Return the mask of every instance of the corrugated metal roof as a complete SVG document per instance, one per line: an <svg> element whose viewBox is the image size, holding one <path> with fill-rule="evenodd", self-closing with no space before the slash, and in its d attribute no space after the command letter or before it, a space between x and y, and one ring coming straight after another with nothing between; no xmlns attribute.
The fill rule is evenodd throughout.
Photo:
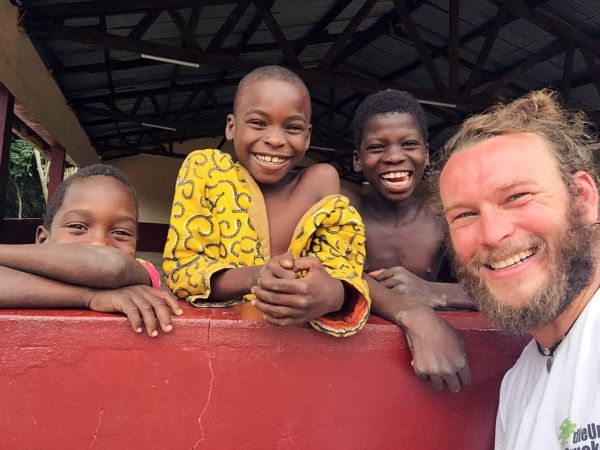
<svg viewBox="0 0 600 450"><path fill-rule="evenodd" d="M497 97L514 97L534 88L561 87L571 61L565 56L572 41L574 48L569 99L572 105L587 110L595 121L598 116L600 81L587 65L597 63L600 50L600 2L589 0L538 0L504 2L480 0L459 3L459 67L454 67L450 53L450 2L444 0L370 1L311 0L300 2L290 0L262 1L192 0L115 1L22 0L23 23L101 156L147 151L167 155L169 141L222 134L225 116L231 109L236 83L251 67L264 64L282 64L297 70L307 81L313 97L314 145L337 148L335 153L314 156L333 159L343 173L350 174L348 154L352 147L350 117L357 102L369 93L389 86L409 90L420 100L458 105L454 107L425 105L432 130L432 150L439 146L460 119L493 103ZM482 67L480 79L467 86L483 46L492 31L497 15L507 13ZM181 55L201 65L195 68L142 59L140 49L156 50L158 56ZM142 120L177 128L175 132L141 127ZM459 73L460 88L450 88L450 73ZM409 14L402 18L403 4ZM330 109L335 111L330 123Z"/></svg>

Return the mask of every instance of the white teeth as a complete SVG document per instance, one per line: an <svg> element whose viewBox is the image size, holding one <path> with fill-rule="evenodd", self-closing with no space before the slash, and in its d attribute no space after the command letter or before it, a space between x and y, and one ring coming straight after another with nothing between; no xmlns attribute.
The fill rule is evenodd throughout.
<svg viewBox="0 0 600 450"><path fill-rule="evenodd" d="M380 177L385 185L392 187L402 187L407 185L410 181L410 171L396 171L394 172L388 172L381 175Z"/></svg>
<svg viewBox="0 0 600 450"><path fill-rule="evenodd" d="M406 171L397 171L395 172L391 172L385 173L381 175L381 178L386 179L402 179L407 178L410 176L410 172Z"/></svg>
<svg viewBox="0 0 600 450"><path fill-rule="evenodd" d="M502 269L522 262L526 259L531 256L535 253L532 249L527 251L524 251L517 254L509 257L500 261L490 263L490 267L493 269Z"/></svg>
<svg viewBox="0 0 600 450"><path fill-rule="evenodd" d="M255 158L262 162L274 164L281 164L287 161L287 158L285 158L277 156L264 155L258 154L254 154Z"/></svg>

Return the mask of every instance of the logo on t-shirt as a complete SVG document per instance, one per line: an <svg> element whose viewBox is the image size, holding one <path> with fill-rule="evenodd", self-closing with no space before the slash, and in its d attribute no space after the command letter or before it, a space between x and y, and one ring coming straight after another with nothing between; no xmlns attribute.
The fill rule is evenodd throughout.
<svg viewBox="0 0 600 450"><path fill-rule="evenodd" d="M582 427L579 427L573 422L567 418L561 424L558 431L558 438L562 447L566 450L600 450L600 423L590 423Z"/></svg>

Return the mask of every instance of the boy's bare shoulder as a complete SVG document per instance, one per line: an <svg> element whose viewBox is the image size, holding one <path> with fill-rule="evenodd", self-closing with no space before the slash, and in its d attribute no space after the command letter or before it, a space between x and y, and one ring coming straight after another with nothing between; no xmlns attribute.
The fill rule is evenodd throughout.
<svg viewBox="0 0 600 450"><path fill-rule="evenodd" d="M349 200L351 205L357 209L360 212L362 205L362 197L359 193L354 191L350 189L342 189L342 195L346 196Z"/></svg>
<svg viewBox="0 0 600 450"><path fill-rule="evenodd" d="M339 176L336 169L332 165L325 163L316 163L302 170L299 174L298 188L304 192L302 193L314 194L315 199L318 200L328 195L340 194L340 185Z"/></svg>

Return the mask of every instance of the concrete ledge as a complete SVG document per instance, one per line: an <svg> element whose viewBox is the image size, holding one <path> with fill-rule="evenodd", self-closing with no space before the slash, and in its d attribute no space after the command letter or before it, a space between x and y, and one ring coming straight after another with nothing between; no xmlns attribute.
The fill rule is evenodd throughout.
<svg viewBox="0 0 600 450"><path fill-rule="evenodd" d="M153 338L134 334L123 316L81 311L0 310L0 448L54 449L77 448L180 449L203 448L300 448L491 449L499 384L506 369L513 364L526 340L522 338L509 338L490 328L478 313L460 312L441 313L459 330L466 343L473 374L473 384L458 394L436 393L413 375L406 343L398 327L374 317L358 335L339 340L305 328L275 328L263 322L250 304L244 304L228 309L196 309L186 305L184 317L174 319L175 331Z"/></svg>

